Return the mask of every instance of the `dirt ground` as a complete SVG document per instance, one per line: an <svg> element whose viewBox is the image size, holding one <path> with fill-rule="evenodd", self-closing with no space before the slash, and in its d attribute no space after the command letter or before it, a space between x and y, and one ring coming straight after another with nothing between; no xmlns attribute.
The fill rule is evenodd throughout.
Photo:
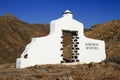
<svg viewBox="0 0 120 80"><path fill-rule="evenodd" d="M15 68L15 64L16 58L20 57L21 53L23 52L25 47L31 40L31 38L36 37L41 37L49 34L50 30L49 24L33 24L31 25L25 22L21 21L10 14L4 16L0 16L0 36L2 36L0 40L0 80L120 80L120 20L114 20L106 23L94 25L89 29L85 29L85 36L91 38L95 39L104 40L106 45L106 55L107 57L106 62L97 63L93 63L80 65L62 65L58 64L54 65L38 65L31 67L23 69L17 69Z"/></svg>
<svg viewBox="0 0 120 80"><path fill-rule="evenodd" d="M53 65L37 65L35 66L22 69L19 69L15 68L15 64L14 63L12 64L8 64L0 65L0 80L120 80L120 64L115 63L111 62L103 62L101 63L94 63L78 65L63 65L59 64Z"/></svg>

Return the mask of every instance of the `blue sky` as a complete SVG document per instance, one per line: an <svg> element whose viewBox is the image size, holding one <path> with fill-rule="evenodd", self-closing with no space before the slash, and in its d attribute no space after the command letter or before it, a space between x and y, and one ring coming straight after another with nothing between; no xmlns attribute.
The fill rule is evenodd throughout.
<svg viewBox="0 0 120 80"><path fill-rule="evenodd" d="M36 23L40 23L49 24L51 20L53 20L61 17L62 15L61 13L65 11L66 9L70 10L73 14L74 18L75 19L83 23L86 28L88 28L93 25L96 24L98 24L106 22L113 20L117 20L120 19L120 0L0 0L0 16L4 15L8 13L10 13L12 14L21 20L27 22L31 24Z"/></svg>

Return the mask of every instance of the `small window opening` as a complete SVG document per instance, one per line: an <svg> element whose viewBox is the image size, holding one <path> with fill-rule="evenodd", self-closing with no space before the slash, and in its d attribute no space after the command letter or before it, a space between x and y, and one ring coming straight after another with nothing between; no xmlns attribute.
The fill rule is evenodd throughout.
<svg viewBox="0 0 120 80"><path fill-rule="evenodd" d="M24 57L25 59L28 58L28 54L25 54Z"/></svg>

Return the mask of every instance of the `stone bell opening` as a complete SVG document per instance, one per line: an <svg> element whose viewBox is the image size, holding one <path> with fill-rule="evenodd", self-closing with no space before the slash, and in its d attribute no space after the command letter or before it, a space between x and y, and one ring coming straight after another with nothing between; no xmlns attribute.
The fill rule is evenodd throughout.
<svg viewBox="0 0 120 80"><path fill-rule="evenodd" d="M79 39L78 35L78 31L72 31L66 30L62 30L62 37L61 35L62 40L61 45L62 43L62 48L60 49L64 52L60 55L63 57L63 61L62 59L61 63L66 63L79 62L78 57L79 53L78 52L79 48L78 47L79 44L78 39Z"/></svg>

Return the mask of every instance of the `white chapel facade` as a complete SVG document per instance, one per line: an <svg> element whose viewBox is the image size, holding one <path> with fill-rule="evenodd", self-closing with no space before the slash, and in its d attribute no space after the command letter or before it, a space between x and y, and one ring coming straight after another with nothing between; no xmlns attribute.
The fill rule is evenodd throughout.
<svg viewBox="0 0 120 80"><path fill-rule="evenodd" d="M101 40L99 40L88 38L84 36L84 28L82 23L77 21L78 20L73 19L73 17L72 13L68 10L67 10L63 13L63 17L60 18L55 20L51 21L50 26L50 31L49 35L43 37L33 38L32 39L31 43L29 43L26 47L24 51L21 55L20 58L17 58L16 63L16 68L23 68L36 65L47 64L85 64L83 63L87 64L91 62L100 62L106 59L105 46L105 42Z"/></svg>

